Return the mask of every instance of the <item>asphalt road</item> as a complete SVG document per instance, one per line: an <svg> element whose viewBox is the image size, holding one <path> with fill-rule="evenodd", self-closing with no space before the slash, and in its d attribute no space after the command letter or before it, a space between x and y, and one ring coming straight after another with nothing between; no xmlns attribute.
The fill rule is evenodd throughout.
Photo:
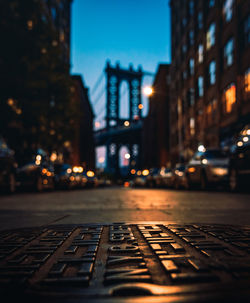
<svg viewBox="0 0 250 303"><path fill-rule="evenodd" d="M162 189L137 189L118 187L102 188L83 190L61 191L38 193L20 193L9 196L0 195L0 229L4 229L36 226L40 226L48 224L85 223L97 223L147 221L163 221L189 223L207 223L250 224L250 194L233 194L226 192L179 191Z"/></svg>

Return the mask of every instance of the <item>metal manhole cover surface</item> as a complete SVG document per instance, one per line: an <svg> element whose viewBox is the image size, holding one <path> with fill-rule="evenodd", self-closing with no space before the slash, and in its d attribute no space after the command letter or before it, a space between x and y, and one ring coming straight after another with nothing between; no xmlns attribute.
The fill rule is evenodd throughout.
<svg viewBox="0 0 250 303"><path fill-rule="evenodd" d="M54 225L45 227L20 229L0 232L0 295L9 301L40 302L170 302L250 302L250 226L183 224L169 224L165 222L143 223L130 223L67 225Z"/></svg>

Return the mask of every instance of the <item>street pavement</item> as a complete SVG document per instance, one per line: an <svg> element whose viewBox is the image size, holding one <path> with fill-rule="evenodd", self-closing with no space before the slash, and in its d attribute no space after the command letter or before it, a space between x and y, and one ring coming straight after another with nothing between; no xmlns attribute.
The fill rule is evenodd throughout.
<svg viewBox="0 0 250 303"><path fill-rule="evenodd" d="M23 227L40 226L48 224L87 223L135 222L136 221L163 221L187 223L213 223L236 224L250 224L250 194L233 194L228 192L216 191L203 192L201 191L181 191L162 189L139 189L119 187L112 187L108 188L103 188L80 190L47 192L41 193L19 193L12 195L0 195L0 229L18 228Z"/></svg>

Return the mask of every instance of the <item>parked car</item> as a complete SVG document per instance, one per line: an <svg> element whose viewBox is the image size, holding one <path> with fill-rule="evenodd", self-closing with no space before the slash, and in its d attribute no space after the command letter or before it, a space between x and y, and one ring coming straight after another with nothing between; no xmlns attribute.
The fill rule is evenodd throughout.
<svg viewBox="0 0 250 303"><path fill-rule="evenodd" d="M176 164L174 169L173 172L173 185L175 189L183 188L186 189L188 188L188 185L186 173L186 168L185 164L181 163L177 163L179 164Z"/></svg>
<svg viewBox="0 0 250 303"><path fill-rule="evenodd" d="M55 178L54 176L55 184L56 188L69 189L73 188L75 186L74 182L74 178L72 178L73 174L72 173L72 169L71 165L67 164L63 164L59 163L61 164L54 164L54 168Z"/></svg>
<svg viewBox="0 0 250 303"><path fill-rule="evenodd" d="M239 189L250 185L250 125L247 125L239 134L234 144L231 148L229 168L229 187L233 192Z"/></svg>
<svg viewBox="0 0 250 303"><path fill-rule="evenodd" d="M156 181L159 175L160 169L158 168L151 168L150 170L149 168L149 173L146 178L146 186L151 188L156 187Z"/></svg>
<svg viewBox="0 0 250 303"><path fill-rule="evenodd" d="M45 189L54 189L54 170L53 166L49 162L47 154L42 149L38 149L36 153L31 155L28 162L26 158L26 163L22 163L17 170L17 185L22 188L29 188L35 190L39 192L43 191Z"/></svg>
<svg viewBox="0 0 250 303"><path fill-rule="evenodd" d="M173 187L173 173L171 169L172 168L167 168L163 167L157 172L159 173L155 176L156 186L159 187L166 187L170 188Z"/></svg>
<svg viewBox="0 0 250 303"><path fill-rule="evenodd" d="M0 138L0 189L8 192L11 193L15 192L16 186L16 174L15 172L16 168L16 164L14 156L14 151L10 149L4 140L4 139Z"/></svg>
<svg viewBox="0 0 250 303"><path fill-rule="evenodd" d="M204 149L204 151L200 151L196 152L187 165L186 171L187 181L189 188L195 185L199 185L201 189L205 189L210 185L217 185L221 184L226 185L228 180L229 157L226 153L219 149Z"/></svg>
<svg viewBox="0 0 250 303"><path fill-rule="evenodd" d="M130 185L134 187L146 187L147 185L147 178L149 174L149 170L147 169L141 170L137 170L133 169L135 172L133 176L133 178L130 182Z"/></svg>

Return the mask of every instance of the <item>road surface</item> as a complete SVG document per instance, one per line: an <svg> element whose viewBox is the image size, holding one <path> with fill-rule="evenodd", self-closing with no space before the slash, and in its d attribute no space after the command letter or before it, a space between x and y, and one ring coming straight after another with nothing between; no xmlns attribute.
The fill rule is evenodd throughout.
<svg viewBox="0 0 250 303"><path fill-rule="evenodd" d="M87 223L97 223L147 221L165 221L187 223L209 223L250 224L250 194L233 194L226 192L181 191L162 189L140 189L116 187L83 190L59 191L39 193L18 193L10 196L0 195L0 229L4 229L36 226L40 226L48 224Z"/></svg>

